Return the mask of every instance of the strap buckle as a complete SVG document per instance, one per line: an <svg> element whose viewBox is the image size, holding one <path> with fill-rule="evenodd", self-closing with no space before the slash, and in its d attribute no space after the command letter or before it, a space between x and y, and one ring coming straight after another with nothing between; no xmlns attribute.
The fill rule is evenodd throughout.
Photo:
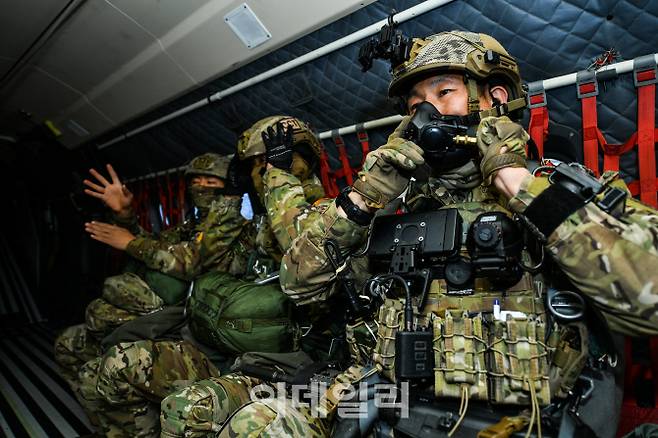
<svg viewBox="0 0 658 438"><path fill-rule="evenodd" d="M527 84L528 86L527 102L530 109L536 108L543 107L547 106L547 99L545 90L542 79L539 81L535 81Z"/></svg>
<svg viewBox="0 0 658 438"><path fill-rule="evenodd" d="M658 70L654 53L633 59L633 78L635 87L639 87L658 83Z"/></svg>
<svg viewBox="0 0 658 438"><path fill-rule="evenodd" d="M368 141L369 140L367 131L366 131L364 127L364 123L360 123L355 126L357 137L358 138L360 142Z"/></svg>
<svg viewBox="0 0 658 438"><path fill-rule="evenodd" d="M331 131L331 137L337 147L345 146L345 144L340 134L338 129L335 129Z"/></svg>
<svg viewBox="0 0 658 438"><path fill-rule="evenodd" d="M599 93L599 89L595 71L582 70L582 71L577 72L576 76L577 90L577 95L579 99L597 96Z"/></svg>

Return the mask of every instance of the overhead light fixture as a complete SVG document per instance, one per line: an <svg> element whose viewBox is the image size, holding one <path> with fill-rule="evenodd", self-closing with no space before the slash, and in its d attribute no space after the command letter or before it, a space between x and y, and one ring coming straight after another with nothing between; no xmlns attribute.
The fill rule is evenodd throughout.
<svg viewBox="0 0 658 438"><path fill-rule="evenodd" d="M246 3L244 3L224 16L224 20L243 43L250 49L258 46L270 39L271 35L257 16L253 12Z"/></svg>

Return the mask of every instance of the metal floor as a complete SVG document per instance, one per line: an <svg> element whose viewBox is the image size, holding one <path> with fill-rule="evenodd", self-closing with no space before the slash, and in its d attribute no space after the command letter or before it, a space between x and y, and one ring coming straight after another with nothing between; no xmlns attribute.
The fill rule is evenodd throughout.
<svg viewBox="0 0 658 438"><path fill-rule="evenodd" d="M58 367L53 358L53 341L56 334L42 324L35 323L21 328L0 328L0 435L7 437L76 437L91 433L91 427L86 416L65 382L58 374Z"/></svg>

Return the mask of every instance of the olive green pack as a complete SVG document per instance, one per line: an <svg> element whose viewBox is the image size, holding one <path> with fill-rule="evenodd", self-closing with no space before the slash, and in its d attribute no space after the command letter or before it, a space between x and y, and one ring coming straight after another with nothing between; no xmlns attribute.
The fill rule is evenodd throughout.
<svg viewBox="0 0 658 438"><path fill-rule="evenodd" d="M222 272L210 272L195 279L191 296L188 305L191 331L198 340L223 352L233 354L240 354L251 351L268 352L289 352L298 348L299 330L291 319L292 303L281 290L278 284L259 285L241 280Z"/></svg>

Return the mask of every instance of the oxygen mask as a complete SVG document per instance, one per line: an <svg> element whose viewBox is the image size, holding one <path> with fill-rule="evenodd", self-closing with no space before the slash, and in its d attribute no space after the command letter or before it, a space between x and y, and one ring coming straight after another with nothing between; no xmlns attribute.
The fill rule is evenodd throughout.
<svg viewBox="0 0 658 438"><path fill-rule="evenodd" d="M412 141L424 150L424 159L435 172L456 168L465 164L470 160L477 157L477 141L474 136L477 126L469 126L469 118L464 116L442 115L431 103L424 101L418 105L403 134L404 138Z"/></svg>

